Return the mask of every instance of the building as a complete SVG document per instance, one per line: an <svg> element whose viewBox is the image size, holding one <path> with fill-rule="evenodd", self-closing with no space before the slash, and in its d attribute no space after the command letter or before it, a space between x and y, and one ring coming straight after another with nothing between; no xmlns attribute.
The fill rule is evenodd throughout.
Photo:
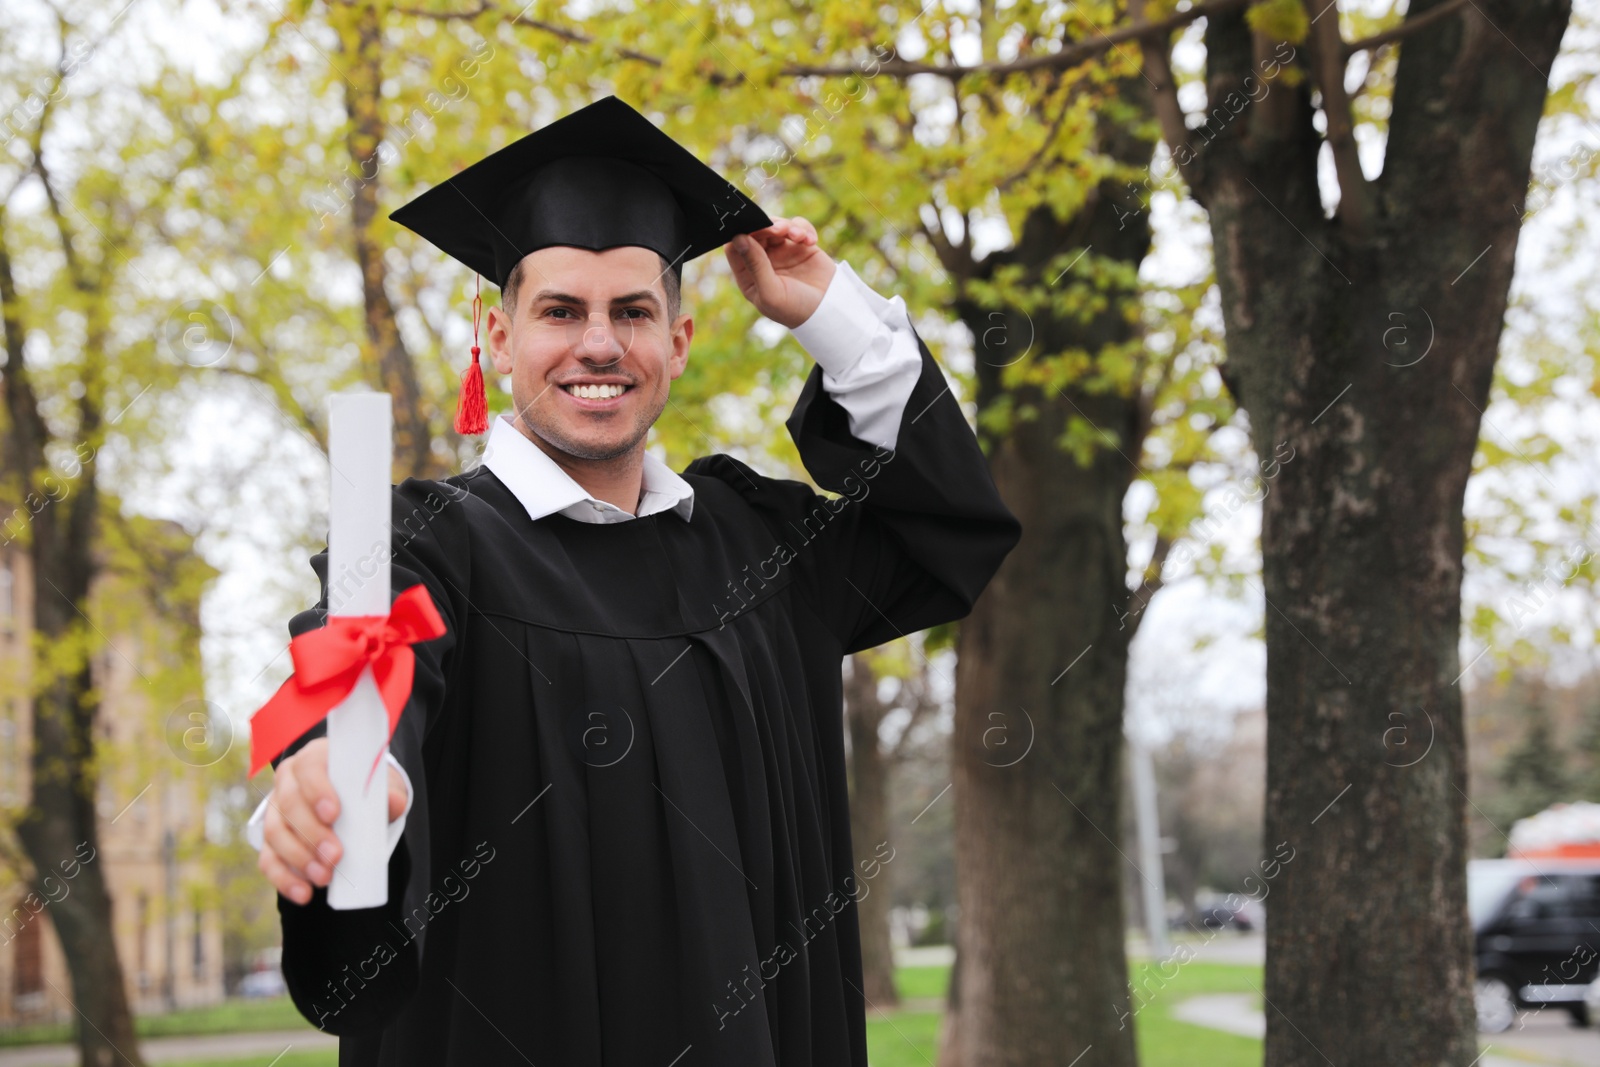
<svg viewBox="0 0 1600 1067"><path fill-rule="evenodd" d="M222 916L214 878L198 854L206 832L206 787L200 764L172 740L205 725L200 693L198 584L170 580L158 565L162 559L191 576L204 565L193 556L188 537L175 524L135 520L124 522L158 566L127 566L126 546L102 549L102 573L91 596L97 632L105 639L91 657L92 680L102 699L95 733L103 761L96 804L99 842L64 860L49 899L29 889L15 859L24 855L12 827L30 799L32 707L29 695L34 587L28 553L13 542L0 548L0 842L0 1027L74 1019L66 961L51 921L51 905L65 899L81 863L102 864L112 902L113 929L130 1005L137 1014L215 1003L224 997Z"/></svg>

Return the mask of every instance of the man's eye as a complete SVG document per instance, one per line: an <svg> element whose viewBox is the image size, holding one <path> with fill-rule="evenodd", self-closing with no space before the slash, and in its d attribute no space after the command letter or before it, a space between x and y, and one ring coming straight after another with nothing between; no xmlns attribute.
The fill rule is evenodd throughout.
<svg viewBox="0 0 1600 1067"><path fill-rule="evenodd" d="M568 309L560 307L550 309L546 313L552 315L558 312L564 313L568 313Z"/></svg>
<svg viewBox="0 0 1600 1067"><path fill-rule="evenodd" d="M627 312L638 312L642 317L649 318L649 312L643 308L634 307L632 308L623 309Z"/></svg>

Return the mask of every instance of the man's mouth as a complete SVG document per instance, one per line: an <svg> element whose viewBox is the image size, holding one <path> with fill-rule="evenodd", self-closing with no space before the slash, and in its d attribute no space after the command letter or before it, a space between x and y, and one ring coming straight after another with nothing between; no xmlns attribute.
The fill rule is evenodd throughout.
<svg viewBox="0 0 1600 1067"><path fill-rule="evenodd" d="M608 383L606 384L582 384L568 385L563 387L569 394L580 399L603 400L617 397L621 395L632 386Z"/></svg>

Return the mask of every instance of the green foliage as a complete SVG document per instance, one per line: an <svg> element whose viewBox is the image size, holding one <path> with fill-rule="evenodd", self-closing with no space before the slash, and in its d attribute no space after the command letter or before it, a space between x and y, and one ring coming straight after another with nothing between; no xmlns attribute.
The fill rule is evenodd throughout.
<svg viewBox="0 0 1600 1067"><path fill-rule="evenodd" d="M1265 0L1248 8L1246 12L1246 22L1253 29L1273 39L1299 44L1305 41L1310 25L1310 17L1302 0Z"/></svg>
<svg viewBox="0 0 1600 1067"><path fill-rule="evenodd" d="M1582 726L1575 745L1576 765L1572 768L1570 785L1571 799L1600 803L1600 699L1591 698L1585 710Z"/></svg>
<svg viewBox="0 0 1600 1067"><path fill-rule="evenodd" d="M1081 322L1121 314L1141 327L1133 340L1092 350L1033 351L1003 370L1004 392L975 417L997 439L1071 393L1140 396L1153 412L1148 440L1135 442L1074 416L1059 439L1065 462L1086 463L1110 449L1122 450L1159 491L1151 528L1170 541L1201 513L1199 494L1187 481L1196 464L1218 459L1208 439L1234 418L1214 370L1220 351L1210 330L1188 323L1210 282L1169 293L1140 283L1137 267L1085 249L1061 249L1050 266L1052 285L1030 284L1017 269L972 279L974 227L1001 225L1013 235L1041 204L1068 219L1109 183L1128 187L1130 210L1149 198L1146 168L1116 161L1104 146L1130 129L1154 140L1152 117L1118 88L1139 79L1136 48L1119 49L1046 79L1023 73L909 81L881 69L893 58L948 65L1039 54L1063 40L1091 39L1125 17L1120 4L1018 2L1001 11L931 4L916 15L837 0L804 6L770 1L684 5L595 5L578 18L567 4L535 0L514 24L497 8L471 18L429 18L454 6L378 0L371 6L297 5L269 23L263 45L232 58L226 83L192 90L212 121L184 126L206 159L182 187L190 224L171 233L186 261L212 264L199 286L227 309L240 340L226 365L200 372L211 381L239 379L320 447L321 396L359 381L377 384L359 291L326 280L353 274L353 192L375 182L380 210L366 231L383 255L387 290L423 391L425 414L447 466L470 461L472 448L445 428L469 338L467 271L385 217L389 210L488 152L609 91L633 103L777 215L804 215L818 227L821 246L883 293L902 297L937 355L948 356L937 321L951 319L956 296L1007 315ZM674 468L705 452L730 451L776 473L806 477L781 423L812 363L786 333L767 329L733 285L723 255L713 251L686 268L685 307L697 323L689 363L650 439ZM380 117L389 134L383 150L364 160L351 149L351 84L369 76L349 60L360 11L373 11L382 30ZM945 360L959 393L971 397L974 385L957 358ZM489 373L491 412L507 409L511 398ZM307 39L340 41L338 56L305 47ZM856 73L800 77L794 69L827 67Z"/></svg>
<svg viewBox="0 0 1600 1067"><path fill-rule="evenodd" d="M1524 708L1521 739L1494 770L1499 787L1485 802L1492 822L1506 833L1515 821L1536 814L1556 803L1574 800L1566 762L1566 754L1555 743L1549 712L1545 705L1536 698Z"/></svg>

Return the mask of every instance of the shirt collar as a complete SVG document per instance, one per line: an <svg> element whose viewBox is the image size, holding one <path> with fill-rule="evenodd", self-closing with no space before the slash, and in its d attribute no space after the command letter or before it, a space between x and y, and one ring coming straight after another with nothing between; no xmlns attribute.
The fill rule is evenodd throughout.
<svg viewBox="0 0 1600 1067"><path fill-rule="evenodd" d="M644 453L640 502L636 516L592 496L535 443L531 442L504 413L494 420L488 436L483 463L512 492L534 521L560 511L583 521L613 521L644 516L669 509L678 513L684 521L689 521L693 504L693 487L652 453Z"/></svg>

